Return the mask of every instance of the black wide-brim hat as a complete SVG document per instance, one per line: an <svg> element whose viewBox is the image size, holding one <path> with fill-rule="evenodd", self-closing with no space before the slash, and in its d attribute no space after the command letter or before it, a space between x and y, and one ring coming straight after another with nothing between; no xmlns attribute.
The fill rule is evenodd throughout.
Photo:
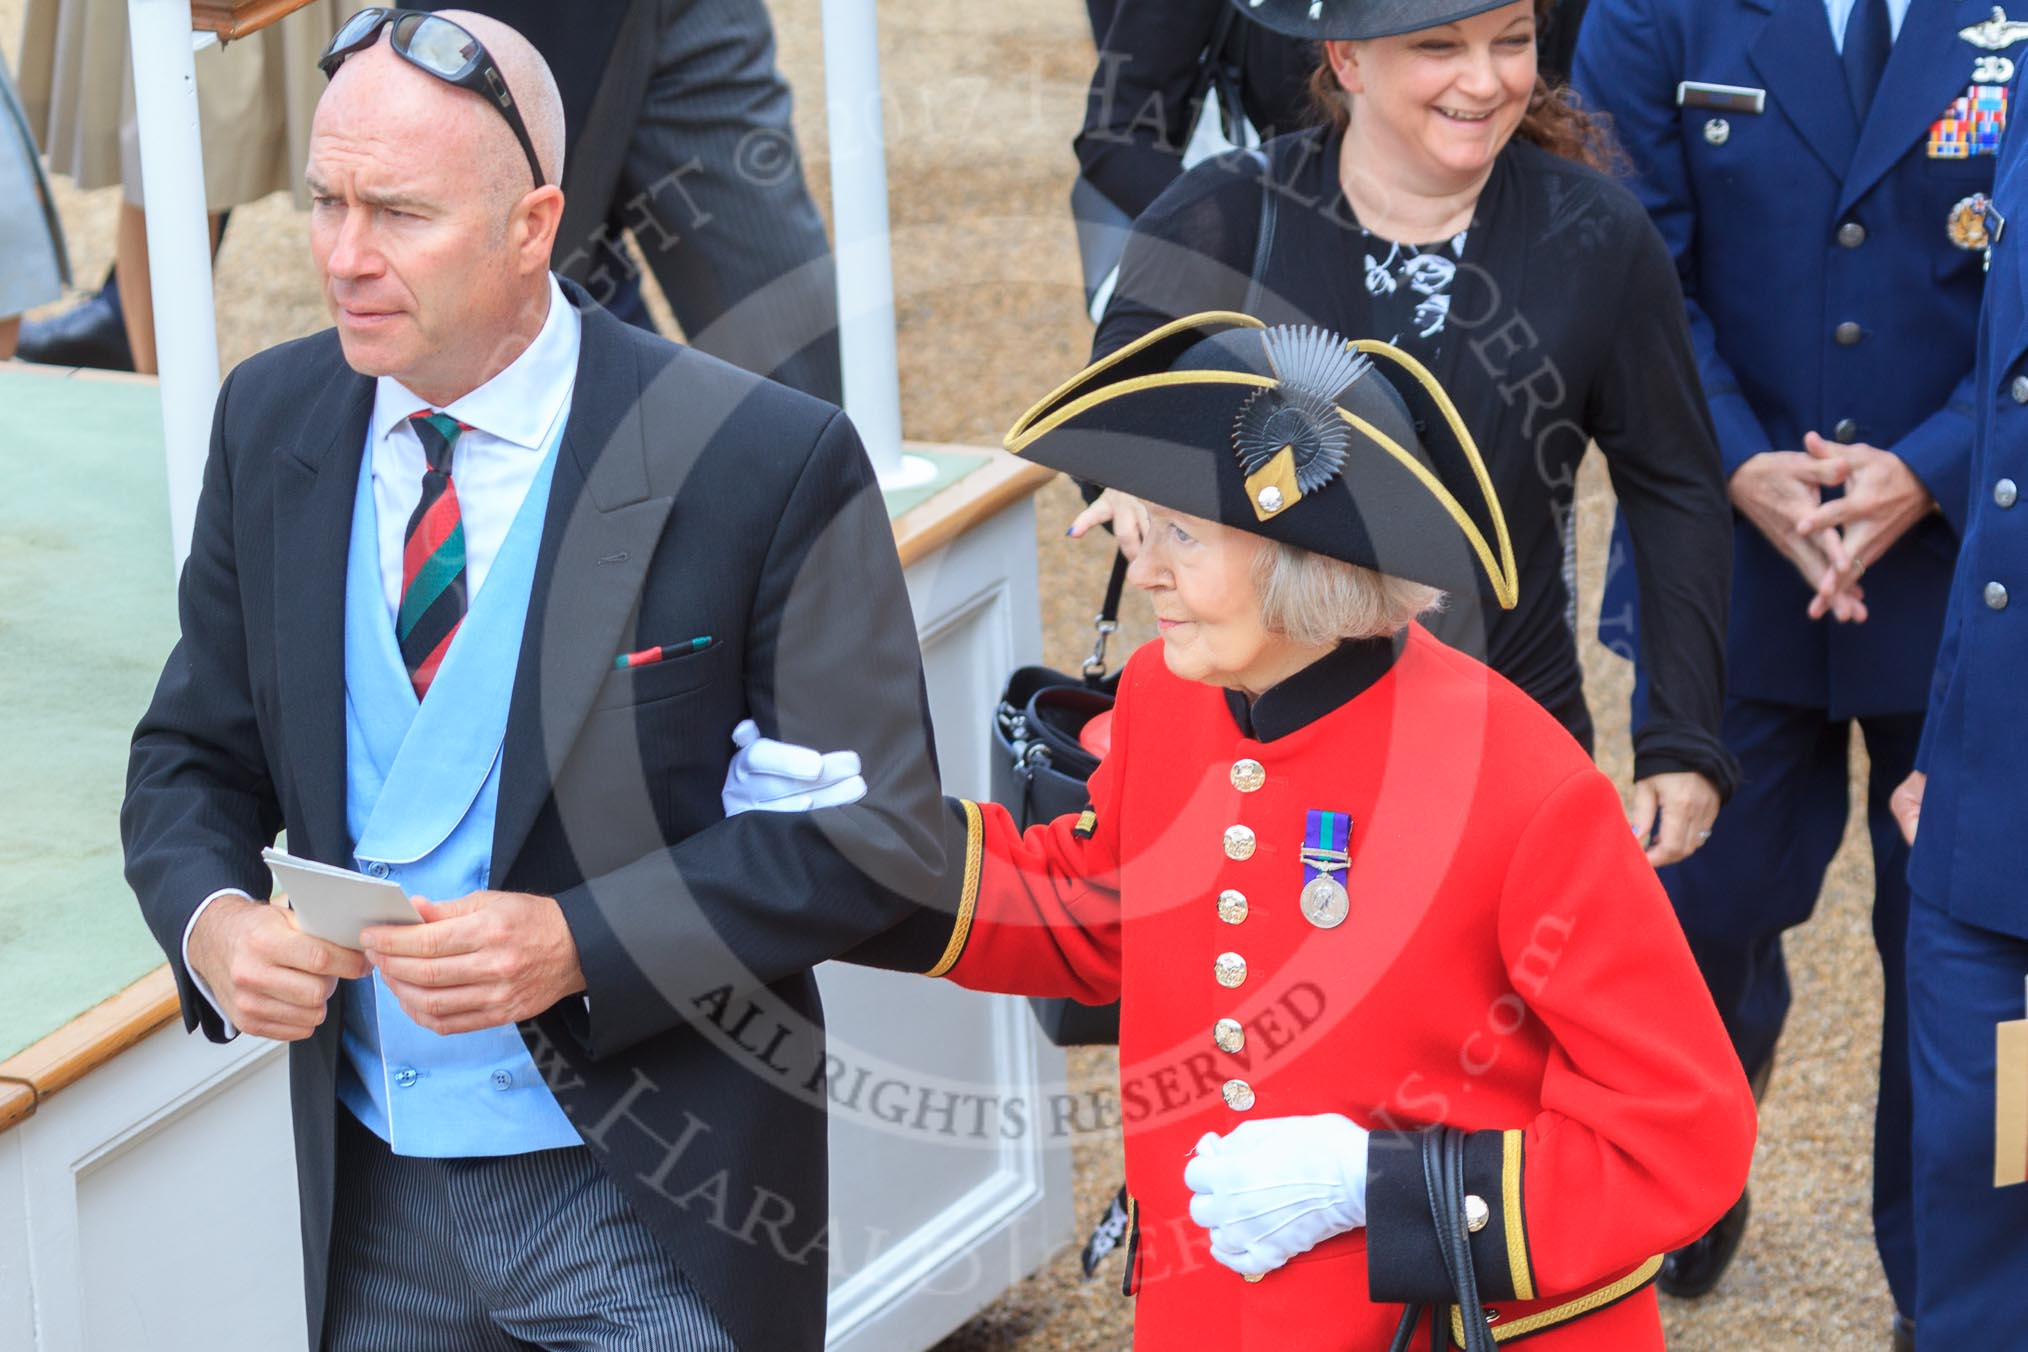
<svg viewBox="0 0 2028 1352"><path fill-rule="evenodd" d="M1395 36L1461 20L1511 4L1515 0L1229 0L1242 15L1280 33L1305 40L1361 40Z"/></svg>
<svg viewBox="0 0 2028 1352"><path fill-rule="evenodd" d="M1173 321L1105 357L1037 403L1006 434L1006 449L1027 459L1161 506L1384 573L1454 592L1474 592L1484 584L1503 609L1516 604L1516 569L1508 530L1484 461L1441 385L1417 360L1384 342L1347 340L1314 326L1275 326L1238 313L1210 312ZM1420 439L1407 402L1382 371L1382 362L1416 393L1438 435Z"/></svg>

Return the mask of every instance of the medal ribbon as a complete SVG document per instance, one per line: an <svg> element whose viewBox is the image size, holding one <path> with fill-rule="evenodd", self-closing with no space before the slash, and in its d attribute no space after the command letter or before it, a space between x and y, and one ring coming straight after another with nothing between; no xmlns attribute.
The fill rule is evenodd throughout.
<svg viewBox="0 0 2028 1352"><path fill-rule="evenodd" d="M1308 810L1303 848L1301 856L1304 887L1318 878L1347 874L1349 870L1349 840L1352 824L1349 814L1312 809ZM1337 876L1341 885L1345 885L1346 878Z"/></svg>

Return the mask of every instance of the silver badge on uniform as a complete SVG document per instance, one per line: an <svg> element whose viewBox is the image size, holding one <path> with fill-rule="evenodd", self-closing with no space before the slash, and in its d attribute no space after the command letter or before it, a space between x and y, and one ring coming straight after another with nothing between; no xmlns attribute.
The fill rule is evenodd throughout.
<svg viewBox="0 0 2028 1352"><path fill-rule="evenodd" d="M1984 51L1998 52L2028 40L2028 23L2010 20L2002 6L1994 5L1987 20L1960 30L1959 38Z"/></svg>

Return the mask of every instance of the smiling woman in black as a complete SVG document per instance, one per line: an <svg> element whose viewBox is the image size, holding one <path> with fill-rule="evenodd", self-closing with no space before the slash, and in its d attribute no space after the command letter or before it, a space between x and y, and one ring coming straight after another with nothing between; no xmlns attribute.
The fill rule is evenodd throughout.
<svg viewBox="0 0 2028 1352"><path fill-rule="evenodd" d="M1671 258L1636 199L1584 159L1599 156L1600 133L1536 79L1531 0L1402 0L1359 4L1266 0L1241 11L1292 35L1330 38L1319 78L1340 89L1334 122L1200 165L1175 182L1139 219L1092 353L1096 359L1177 316L1222 309L1391 341L1423 360L1452 394L1483 451L1511 528L1520 572L1520 606L1505 613L1486 596L1457 595L1431 628L1521 686L1589 747L1592 735L1576 648L1574 495L1577 469L1590 440L1600 444L1635 545L1654 716L1635 738L1636 821L1661 806L1653 860L1668 863L1695 850L1736 773L1719 737L1732 520ZM1366 37L1381 11L1404 27Z"/></svg>

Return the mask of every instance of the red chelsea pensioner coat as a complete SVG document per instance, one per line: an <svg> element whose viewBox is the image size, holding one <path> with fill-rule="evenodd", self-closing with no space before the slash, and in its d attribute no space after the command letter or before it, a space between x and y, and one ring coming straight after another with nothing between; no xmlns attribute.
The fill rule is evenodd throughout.
<svg viewBox="0 0 2028 1352"><path fill-rule="evenodd" d="M1756 1129L1751 1095L1663 892L1630 833L1617 793L1557 723L1505 680L1411 625L1404 639L1348 644L1254 702L1172 676L1152 643L1126 666L1109 755L1093 778L1091 810L1019 833L1001 807L964 803L970 876L936 973L970 988L1123 1002L1120 1056L1127 1173L1138 1216L1127 1282L1137 1294L1135 1348L1265 1352L1384 1350L1406 1301L1450 1299L1419 1164L1406 1129L1441 1122L1468 1130L1467 1190L1487 1202L1490 1220L1470 1237L1493 1333L1544 1352L1637 1352L1665 1345L1651 1282L1662 1252L1698 1237L1742 1192ZM1198 1137L1258 1117L1341 1112L1372 1131L1367 1227L1332 1239L1253 1284L1215 1263L1188 1212L1183 1168ZM1349 814L1349 918L1332 930L1311 925L1299 907L1305 827L1311 811Z"/></svg>

